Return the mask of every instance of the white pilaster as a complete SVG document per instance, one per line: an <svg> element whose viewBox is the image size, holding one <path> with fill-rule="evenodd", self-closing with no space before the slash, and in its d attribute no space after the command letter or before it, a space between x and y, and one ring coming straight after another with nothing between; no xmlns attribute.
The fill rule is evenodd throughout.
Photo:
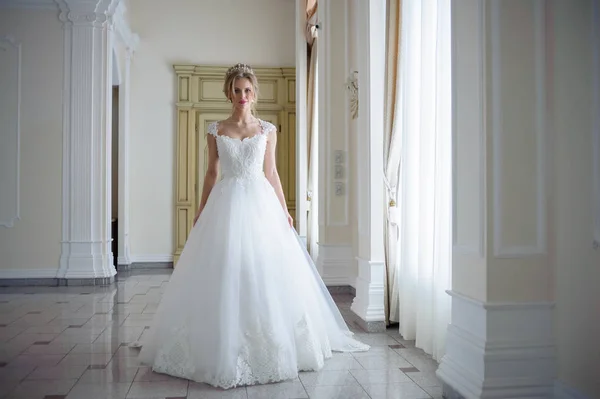
<svg viewBox="0 0 600 399"><path fill-rule="evenodd" d="M548 254L554 239L551 187L552 175L553 134L547 96L551 88L546 69L548 64L547 40L550 3L539 0L528 2L508 2L465 0L452 3L452 27L453 213L453 268L452 315L447 338L446 351L437 373L446 386L448 397L457 392L463 398L544 398L553 396L556 367L554 331L553 257ZM512 68L517 61L520 68Z"/></svg>
<svg viewBox="0 0 600 399"><path fill-rule="evenodd" d="M123 62L123 73L119 88L119 159L119 163L118 212L118 265L130 265L132 261L129 243L130 205L130 172L129 168L130 140L130 106L131 64L134 52L139 42L139 37L130 31L126 18L126 8L124 3L120 1L113 16L115 32L119 41L123 43L126 50L125 58Z"/></svg>
<svg viewBox="0 0 600 399"><path fill-rule="evenodd" d="M555 364L555 352L553 330L553 317L554 305L550 302L505 302L487 303L469 298L452 291L452 323L449 327L446 346L446 354L441 363L437 373L440 378L467 399L474 398L551 398L554 390Z"/></svg>
<svg viewBox="0 0 600 399"><path fill-rule="evenodd" d="M296 14L295 18L296 24L296 85L296 225L298 234L306 242L308 220L307 219L308 206L307 195L308 167L307 128L307 84L308 76L307 55L306 30L306 0L300 0L296 2Z"/></svg>
<svg viewBox="0 0 600 399"><path fill-rule="evenodd" d="M354 63L358 72L359 111L356 129L357 133L356 146L357 178L358 190L357 197L358 225L358 277L356 281L356 297L351 308L362 320L369 331L385 330L384 291L384 231L383 222L384 208L383 155L385 55L385 20L386 4L384 0L365 1L357 0L353 2L355 22L355 42L356 47Z"/></svg>
<svg viewBox="0 0 600 399"><path fill-rule="evenodd" d="M319 222L318 242L319 248L317 266L328 285L339 285L345 280L345 284L350 284L348 276L355 275L355 265L352 256L346 256L349 247L351 251L352 235L350 213L349 138L349 124L345 88L346 73L339 73L347 68L346 61L347 19L348 3L329 0L319 1L318 8L319 35L318 40L318 122L318 214Z"/></svg>
<svg viewBox="0 0 600 399"><path fill-rule="evenodd" d="M108 219L110 212L110 200L106 206L106 191L110 184L110 171L107 167L106 146L110 141L105 139L106 131L106 116L111 114L106 110L107 80L113 65L108 64L111 49L107 49L107 21L118 0L99 0L84 2L56 0L61 10L60 18L64 25L64 89L63 122L64 133L63 154L63 236L61 262L58 277L68 279L110 279L116 274L110 254L110 227Z"/></svg>

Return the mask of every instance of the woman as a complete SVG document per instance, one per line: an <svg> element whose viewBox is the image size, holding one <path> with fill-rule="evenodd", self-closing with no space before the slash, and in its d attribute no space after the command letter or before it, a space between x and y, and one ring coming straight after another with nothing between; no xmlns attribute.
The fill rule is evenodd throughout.
<svg viewBox="0 0 600 399"><path fill-rule="evenodd" d="M143 344L140 359L155 371L227 389L238 386L275 382L295 378L299 371L320 370L333 351L366 351L369 347L355 340L318 274L314 265L293 228L292 218L288 212L275 161L277 134L275 126L254 116L258 87L256 76L248 65L238 64L228 70L225 77L224 93L233 106L232 114L227 120L213 123L208 128L208 164L201 201L190 235L158 309L149 335ZM223 178L216 182L220 166Z"/></svg>

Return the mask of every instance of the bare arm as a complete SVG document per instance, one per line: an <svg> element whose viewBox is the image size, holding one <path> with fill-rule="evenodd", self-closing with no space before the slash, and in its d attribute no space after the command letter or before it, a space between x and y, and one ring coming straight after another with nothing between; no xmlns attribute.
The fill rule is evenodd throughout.
<svg viewBox="0 0 600 399"><path fill-rule="evenodd" d="M196 215L194 219L194 224L195 224L205 206L211 191L216 183L219 169L219 161L216 141L216 137L211 134L207 134L208 152L208 165L204 180L202 194L200 204Z"/></svg>
<svg viewBox="0 0 600 399"><path fill-rule="evenodd" d="M276 165L276 154L277 132L278 131L274 130L268 136L267 146L265 154L264 166L265 176L273 187L275 191L280 203L290 222L292 225L291 217L288 211L285 198Z"/></svg>

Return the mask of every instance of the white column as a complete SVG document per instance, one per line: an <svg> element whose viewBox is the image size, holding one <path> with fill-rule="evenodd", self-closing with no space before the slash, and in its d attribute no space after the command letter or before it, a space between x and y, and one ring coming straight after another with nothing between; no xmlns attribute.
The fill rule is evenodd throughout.
<svg viewBox="0 0 600 399"><path fill-rule="evenodd" d="M296 218L297 232L302 239L306 242L307 230L307 213L308 209L307 198L308 161L307 134L307 84L308 74L307 61L306 22L306 0L300 0L296 2L296 104L296 158L297 162L296 167Z"/></svg>
<svg viewBox="0 0 600 399"><path fill-rule="evenodd" d="M130 141L130 121L131 65L134 53L139 43L139 36L131 31L126 18L126 5L121 1L116 8L113 16L115 33L118 39L126 49L121 82L119 89L119 143L118 200L118 265L131 265L132 261L130 252L129 239L130 207L130 171L129 167Z"/></svg>
<svg viewBox="0 0 600 399"><path fill-rule="evenodd" d="M385 23L386 2L382 0L369 1L355 0L353 4L355 8L357 49L355 53L358 58L356 62L358 74L359 105L358 118L356 129L356 149L358 196L357 202L358 220L358 277L356 281L356 296L351 309L362 319L363 327L370 331L385 331L384 290L384 204L383 159L385 51Z"/></svg>
<svg viewBox="0 0 600 399"><path fill-rule="evenodd" d="M318 147L319 151L318 170L319 242L317 266L326 285L331 286L345 286L354 285L356 272L352 248L352 234L349 196L350 192L349 122L345 88L346 72L346 33L348 1L319 0L318 7L319 34L318 43Z"/></svg>
<svg viewBox="0 0 600 399"><path fill-rule="evenodd" d="M555 372L555 348L553 332L553 257L547 253L553 235L552 198L549 186L552 181L552 126L549 122L547 94L549 90L547 42L548 2L541 0L514 2L464 0L452 3L453 135L453 171L454 175L452 316L448 332L446 355L442 360L438 372L449 398L457 394L466 398L552 397Z"/></svg>
<svg viewBox="0 0 600 399"><path fill-rule="evenodd" d="M128 265L132 264L129 243L129 219L130 221L129 190L129 159L130 125L129 121L130 113L130 70L133 51L128 46L125 59L123 78L119 90L119 174L118 201L119 205L118 212L118 257L117 261L118 265Z"/></svg>
<svg viewBox="0 0 600 399"><path fill-rule="evenodd" d="M64 24L64 90L63 123L64 127L63 162L63 236L61 262L58 277L69 280L74 279L91 284L111 282L116 272L111 261L107 230L106 202L107 178L106 169L105 110L107 91L107 69L112 68L107 63L106 34L108 13L115 0L99 0L87 2L70 2L59 0L61 12L60 17Z"/></svg>

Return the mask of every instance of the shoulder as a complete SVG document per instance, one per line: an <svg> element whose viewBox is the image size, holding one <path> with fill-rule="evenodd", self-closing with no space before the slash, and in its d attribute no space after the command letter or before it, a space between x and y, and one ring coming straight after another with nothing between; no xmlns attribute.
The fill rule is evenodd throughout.
<svg viewBox="0 0 600 399"><path fill-rule="evenodd" d="M263 134L269 135L270 134L277 131L277 129L275 125L267 121L265 121L261 119L260 122Z"/></svg>
<svg viewBox="0 0 600 399"><path fill-rule="evenodd" d="M218 134L218 130L220 122L221 121L216 121L209 124L207 129L207 133L213 135L213 136L217 136Z"/></svg>

